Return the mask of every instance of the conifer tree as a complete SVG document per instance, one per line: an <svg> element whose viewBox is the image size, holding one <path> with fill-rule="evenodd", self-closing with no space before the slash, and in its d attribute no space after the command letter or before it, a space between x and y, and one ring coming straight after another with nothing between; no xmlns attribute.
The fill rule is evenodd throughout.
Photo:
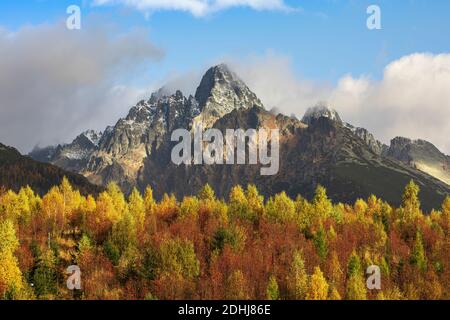
<svg viewBox="0 0 450 320"><path fill-rule="evenodd" d="M330 215L332 211L332 207L333 207L331 202L328 198L326 190L323 186L319 185L316 189L314 197L312 202L314 209L314 216L324 219L326 218Z"/></svg>
<svg viewBox="0 0 450 320"><path fill-rule="evenodd" d="M320 228L317 232L314 238L314 243L318 254L322 261L325 260L326 257L328 253L328 246L326 234L326 233L322 224Z"/></svg>
<svg viewBox="0 0 450 320"><path fill-rule="evenodd" d="M139 230L142 230L144 228L145 218L145 207L144 200L141 195L139 191L135 188L134 188L129 198L128 206L131 214L134 218L137 224Z"/></svg>
<svg viewBox="0 0 450 320"><path fill-rule="evenodd" d="M349 278L347 282L346 299L349 300L366 300L367 298L367 293L366 284L362 275L363 274L354 274Z"/></svg>
<svg viewBox="0 0 450 320"><path fill-rule="evenodd" d="M22 273L19 267L17 259L13 254L19 245L13 223L9 220L5 220L0 222L0 299L7 294L11 294L19 291L24 288Z"/></svg>
<svg viewBox="0 0 450 320"><path fill-rule="evenodd" d="M236 217L243 218L245 219L250 217L250 210L247 197L246 196L244 191L241 186L237 185L232 188L230 192L229 198L230 198L229 204L230 210L230 214L232 217Z"/></svg>
<svg viewBox="0 0 450 320"><path fill-rule="evenodd" d="M236 270L231 273L226 282L225 289L225 300L245 300L249 298L246 290L247 284L244 275L241 270Z"/></svg>
<svg viewBox="0 0 450 320"><path fill-rule="evenodd" d="M363 276L363 271L360 257L356 253L354 250L351 255L348 263L347 272L347 277L346 300L366 300L366 285Z"/></svg>
<svg viewBox="0 0 450 320"><path fill-rule="evenodd" d="M272 220L282 222L291 222L296 221L295 203L289 198L285 192L275 195L275 197L269 199L266 205L266 213Z"/></svg>
<svg viewBox="0 0 450 320"><path fill-rule="evenodd" d="M427 259L426 257L421 234L418 230L416 236L416 238L411 256L411 260L410 260L413 265L417 266L418 269L422 271L426 271L427 265Z"/></svg>
<svg viewBox="0 0 450 320"><path fill-rule="evenodd" d="M267 299L270 300L279 300L280 298L280 296L278 284L275 276L272 275L269 279L268 285L267 288Z"/></svg>
<svg viewBox="0 0 450 320"><path fill-rule="evenodd" d="M305 269L304 260L300 251L295 251L293 256L293 260L287 278L288 289L290 298L296 300L301 300L305 299L308 288L308 276Z"/></svg>
<svg viewBox="0 0 450 320"><path fill-rule="evenodd" d="M214 191L210 185L208 184L206 184L201 190L199 194L200 201L201 200L206 201L214 201L215 199L215 195Z"/></svg>
<svg viewBox="0 0 450 320"><path fill-rule="evenodd" d="M310 278L308 291L306 297L307 300L327 300L328 294L329 286L322 272L319 267L315 267L313 275L312 274Z"/></svg>
<svg viewBox="0 0 450 320"><path fill-rule="evenodd" d="M402 205L401 210L403 218L407 221L411 221L411 220L420 215L420 203L418 195L420 190L419 186L418 186L412 179L405 188L404 193L402 197Z"/></svg>
<svg viewBox="0 0 450 320"><path fill-rule="evenodd" d="M147 216L153 214L153 211L155 207L155 201L153 195L153 191L151 187L149 186L148 186L145 191L144 196L144 200L145 212Z"/></svg>

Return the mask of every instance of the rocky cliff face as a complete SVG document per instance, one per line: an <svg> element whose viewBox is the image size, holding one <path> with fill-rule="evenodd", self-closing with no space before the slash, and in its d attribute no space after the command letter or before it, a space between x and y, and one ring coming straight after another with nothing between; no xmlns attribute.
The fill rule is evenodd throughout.
<svg viewBox="0 0 450 320"><path fill-rule="evenodd" d="M284 191L294 197L298 194L311 197L316 186L323 183L328 189L331 197L336 201L353 201L361 197L366 197L373 193L397 205L404 187L412 179L416 180L422 188L422 197L425 209L439 206L445 195L450 193L450 188L443 175L429 175L423 166L431 164L426 154L432 154L437 163L443 163L443 158L430 145L420 142L394 141L390 147L385 146L364 128L356 128L344 122L336 111L322 103L308 110L302 120L267 111L254 93L232 72L224 64L209 69L204 76L194 96L185 97L180 91L170 94L163 88L153 94L149 100L141 101L131 108L127 116L100 134L88 132L77 137L71 144L35 150L31 155L39 159L85 175L92 182L103 185L115 180L128 193L134 186L142 190L148 185L153 186L157 198L166 193L173 193L180 197L189 194L194 194L206 183L211 184L220 197L226 197L233 185L255 183L265 196ZM260 176L260 165L187 165L176 166L171 161L171 151L176 143L171 141L171 131L181 128L191 130L197 122L202 122L204 128L213 127L223 131L227 129L280 129L280 169L278 174L273 176Z"/></svg>
<svg viewBox="0 0 450 320"><path fill-rule="evenodd" d="M402 137L397 137L392 140L389 148L385 151L385 155L424 172L450 185L450 157L440 152L432 143L422 140L413 140Z"/></svg>

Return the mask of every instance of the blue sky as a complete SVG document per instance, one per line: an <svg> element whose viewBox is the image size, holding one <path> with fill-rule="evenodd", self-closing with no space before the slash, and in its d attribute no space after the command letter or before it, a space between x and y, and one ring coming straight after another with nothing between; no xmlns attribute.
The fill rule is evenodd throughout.
<svg viewBox="0 0 450 320"><path fill-rule="evenodd" d="M367 128L385 143L396 136L427 139L450 153L450 51L450 18L450 0L310 0L306 1L278 0L22 0L0 2L0 142L12 145L26 152L35 146L67 142L86 129L102 130L126 114L131 106L169 79L189 94L207 67L224 61L232 63L235 70L261 99L267 108L277 107L285 114L295 113L300 118L307 109L319 101L325 101L338 110L343 119L355 125ZM81 6L82 28L79 32L65 29L66 10L69 5ZM380 6L382 30L367 30L367 7L373 4ZM241 5L224 7L232 3Z"/></svg>
<svg viewBox="0 0 450 320"><path fill-rule="evenodd" d="M166 57L151 68L153 73L148 78L158 78L171 71L182 71L200 67L210 62L215 62L226 56L241 57L258 54L263 54L268 50L290 57L297 72L308 78L334 82L343 75L349 73L356 75L369 74L376 78L380 77L384 66L391 61L408 54L416 52L426 52L439 53L450 51L450 43L445 35L450 35L450 25L448 17L450 10L450 2L445 0L433 0L430 7L430 1L422 0L387 0L355 1L347 0L285 1L286 5L295 8L302 8L301 12L265 11L258 11L247 8L233 8L198 18L187 12L175 11L160 11L152 13L149 17L137 10L120 6L111 6L93 7L91 1L59 0L0 1L0 25L11 30L19 28L23 25L49 23L66 18L65 11L70 4L80 5L84 17L95 14L113 19L120 28L143 27L151 29L149 36L154 43L165 50ZM378 4L382 10L382 22L383 30L369 31L366 27L366 8L371 4Z"/></svg>

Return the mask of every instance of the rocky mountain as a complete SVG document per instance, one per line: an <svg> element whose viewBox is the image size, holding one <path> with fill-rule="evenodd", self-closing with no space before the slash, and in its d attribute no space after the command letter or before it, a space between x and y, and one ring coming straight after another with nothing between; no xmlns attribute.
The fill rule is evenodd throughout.
<svg viewBox="0 0 450 320"><path fill-rule="evenodd" d="M92 182L102 185L115 180L126 192L135 186L142 190L148 185L154 188L156 197L160 197L165 193L173 193L180 197L189 194L194 194L206 183L212 184L219 197L226 197L233 185L255 183L265 196L284 191L294 197L298 194L311 197L317 184L326 185L333 200L350 202L373 193L395 204L399 204L404 186L413 178L421 185L421 195L425 210L439 207L445 195L450 193L450 186L395 156L393 150L380 142L364 128L356 128L344 122L336 111L322 103L308 110L302 120L266 110L255 94L224 64L209 69L204 76L194 96L185 97L179 90L172 94L163 88L153 94L149 100L140 102L131 108L127 116L100 134L92 132L82 134L69 145L34 150L30 155L36 159L49 162L84 175ZM171 162L171 151L176 143L171 141L172 130L183 128L190 130L200 121L205 128L212 127L219 129L275 129L280 129L280 169L278 174L273 176L260 176L260 165L185 165L177 166Z"/></svg>
<svg viewBox="0 0 450 320"><path fill-rule="evenodd" d="M364 141L369 148L375 153L379 155L381 155L385 153L389 147L376 139L373 134L368 131L367 129L359 127L355 127L347 123L346 122L345 126L352 131L354 135L355 135Z"/></svg>
<svg viewBox="0 0 450 320"><path fill-rule="evenodd" d="M427 173L432 176L450 185L450 157L440 152L432 143L422 140L413 140L402 137L397 137L392 140L389 148L385 152L386 156L397 160L405 164Z"/></svg>
<svg viewBox="0 0 450 320"><path fill-rule="evenodd" d="M131 108L127 116L119 120L114 127L109 127L101 134L95 134L96 143L90 143L87 138L87 133L83 133L71 143L66 145L32 150L30 156L41 161L46 161L84 175L92 182L103 186L110 181L117 181L124 190L128 191L137 184L138 175L144 164L143 160L158 151L162 143L168 140L172 131L179 128L192 128L195 122L201 122L205 126L210 126L218 119L232 110L257 106L262 107L262 103L250 89L225 65L219 65L209 69L204 76L194 96L185 97L180 91L170 95L164 87L154 93L148 101L141 101ZM91 137L95 133L90 131Z"/></svg>
<svg viewBox="0 0 450 320"><path fill-rule="evenodd" d="M302 119L302 122L308 125L310 125L316 120L322 117L327 118L331 120L340 124L344 124L340 117L337 111L330 107L325 103L324 102L320 102L315 106L308 109Z"/></svg>
<svg viewBox="0 0 450 320"><path fill-rule="evenodd" d="M0 188L12 189L17 192L21 187L29 185L36 192L42 195L46 193L50 188L61 183L63 177L67 177L74 187L84 194L96 194L103 190L103 188L92 184L83 176L75 173L64 170L51 164L38 162L26 156L22 156L16 149L4 145L0 143Z"/></svg>
<svg viewBox="0 0 450 320"><path fill-rule="evenodd" d="M405 185L413 178L420 186L423 206L427 211L440 206L446 194L450 192L448 185L422 172L395 160L381 156L371 150L366 143L343 124L326 117L312 118L309 126L295 119L281 115L276 116L259 107L254 107L249 109L235 110L226 115L215 123L214 127L223 130L227 128L240 128L244 129L255 128L279 128L281 137L280 154L280 172L273 176L260 176L260 165L243 165L225 166L221 165L203 166L176 166L170 162L170 153L173 143L168 142L161 146L158 154L147 158L138 185L142 188L147 185L153 186L158 197L169 190L179 197L196 192L206 183L212 185L219 197L227 197L232 186L238 184L245 185L251 183L256 184L261 193L267 196L283 191L294 197L299 194L311 198L317 185L322 184L327 187L330 197L336 201L352 202L359 198L375 194L398 206Z"/></svg>

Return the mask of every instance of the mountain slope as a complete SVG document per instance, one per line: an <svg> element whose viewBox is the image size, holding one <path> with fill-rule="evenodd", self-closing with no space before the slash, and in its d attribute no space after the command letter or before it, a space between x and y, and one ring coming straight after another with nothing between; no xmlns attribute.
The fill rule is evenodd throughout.
<svg viewBox="0 0 450 320"><path fill-rule="evenodd" d="M96 194L102 190L102 187L92 185L86 178L81 175L66 171L56 166L36 161L28 157L22 155L15 149L4 145L0 143L0 187L17 191L22 187L29 185L35 191L41 195L45 193L52 187L61 183L63 177L67 177L74 187L84 194Z"/></svg>

